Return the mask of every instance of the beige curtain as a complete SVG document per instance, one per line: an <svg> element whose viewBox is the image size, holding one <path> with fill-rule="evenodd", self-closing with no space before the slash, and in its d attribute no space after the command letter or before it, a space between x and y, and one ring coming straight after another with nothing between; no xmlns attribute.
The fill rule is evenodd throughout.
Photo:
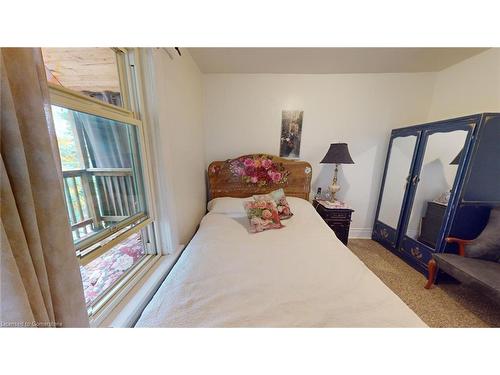
<svg viewBox="0 0 500 375"><path fill-rule="evenodd" d="M54 128L52 123L46 78L40 49L23 48L1 48L1 84L0 99L1 121L0 128L1 150L0 176L1 194L1 220L0 225L1 247L0 270L0 325L5 326L35 326L84 327L89 325L84 299L82 284L78 263L75 254L62 191L60 165Z"/></svg>

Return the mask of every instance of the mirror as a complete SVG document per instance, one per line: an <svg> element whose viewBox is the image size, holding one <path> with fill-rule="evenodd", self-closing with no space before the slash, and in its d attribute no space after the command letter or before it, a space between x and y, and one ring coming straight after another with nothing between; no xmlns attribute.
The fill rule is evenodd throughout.
<svg viewBox="0 0 500 375"><path fill-rule="evenodd" d="M417 185L406 235L435 249L436 244L457 172L459 160L467 137L468 132L463 129L450 132L433 133L428 137L421 169L419 175L420 180Z"/></svg>
<svg viewBox="0 0 500 375"><path fill-rule="evenodd" d="M393 138L387 168L378 218L379 221L395 229L397 228L398 223L406 188L407 178L409 175L415 147L417 140L417 135L408 135L410 136L398 137Z"/></svg>

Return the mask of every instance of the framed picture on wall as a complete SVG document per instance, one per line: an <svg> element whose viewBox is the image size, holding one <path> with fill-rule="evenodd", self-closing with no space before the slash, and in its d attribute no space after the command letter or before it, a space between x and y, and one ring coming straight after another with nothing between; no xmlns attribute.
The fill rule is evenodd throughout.
<svg viewBox="0 0 500 375"><path fill-rule="evenodd" d="M300 150L303 116L303 111L284 111L282 113L281 133L280 144L280 151L279 156L289 158L300 158Z"/></svg>

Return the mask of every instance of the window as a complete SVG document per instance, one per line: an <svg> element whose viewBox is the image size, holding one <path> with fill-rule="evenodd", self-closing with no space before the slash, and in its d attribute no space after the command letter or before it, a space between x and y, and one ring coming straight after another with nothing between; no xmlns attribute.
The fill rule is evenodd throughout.
<svg viewBox="0 0 500 375"><path fill-rule="evenodd" d="M42 52L45 65L47 78L50 83L67 88L87 96L112 104L119 106L123 105L122 100L121 89L118 65L119 61L115 50L111 48L42 48Z"/></svg>
<svg viewBox="0 0 500 375"><path fill-rule="evenodd" d="M130 111L93 94L89 96L90 83L85 82L86 75L82 74L71 80L68 73L58 75L58 83L49 83L53 116L63 174L63 185L68 217L75 247L75 254L79 260L87 307L91 316L112 299L113 295L157 255L154 224L148 209L148 180L145 172L144 145L142 141L142 122ZM63 65L67 72L77 72L86 65L84 49L60 49L66 51ZM120 104L127 103L128 98L137 97L137 93L128 92L126 87L137 87L134 81L131 86L121 82L119 87L113 87ZM98 78L110 74L107 66L103 75L97 74L91 81L92 88L109 88L109 80L101 83ZM120 51L117 60L122 63L114 66L115 70L120 66L125 67L126 53ZM133 77L133 70L131 66L129 71L116 73L116 77ZM78 51L80 57L72 68L71 56L75 57ZM56 77L59 70L47 70ZM60 63L51 58L52 67ZM44 49L44 57L49 54Z"/></svg>
<svg viewBox="0 0 500 375"><path fill-rule="evenodd" d="M131 125L53 105L52 110L58 142L63 172L63 183L67 206L74 239L77 247L81 247L80 242L86 243L92 237L134 217L146 215L139 143L137 126Z"/></svg>

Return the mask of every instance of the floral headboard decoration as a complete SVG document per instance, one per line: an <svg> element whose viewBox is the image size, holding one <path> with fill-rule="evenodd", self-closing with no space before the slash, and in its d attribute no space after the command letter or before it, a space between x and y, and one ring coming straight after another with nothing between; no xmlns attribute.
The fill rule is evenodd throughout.
<svg viewBox="0 0 500 375"><path fill-rule="evenodd" d="M291 160L267 154L251 154L224 161L213 161L208 168L208 199L219 197L247 197L257 194L263 194L268 193L278 188L283 188L287 195L309 199L312 170L308 162L297 160Z"/></svg>
<svg viewBox="0 0 500 375"><path fill-rule="evenodd" d="M233 175L241 177L242 181L248 184L255 184L260 186L264 186L272 184L279 185L287 182L287 178L290 172L286 170L282 163L273 161L269 155L249 155L228 161L230 170Z"/></svg>

